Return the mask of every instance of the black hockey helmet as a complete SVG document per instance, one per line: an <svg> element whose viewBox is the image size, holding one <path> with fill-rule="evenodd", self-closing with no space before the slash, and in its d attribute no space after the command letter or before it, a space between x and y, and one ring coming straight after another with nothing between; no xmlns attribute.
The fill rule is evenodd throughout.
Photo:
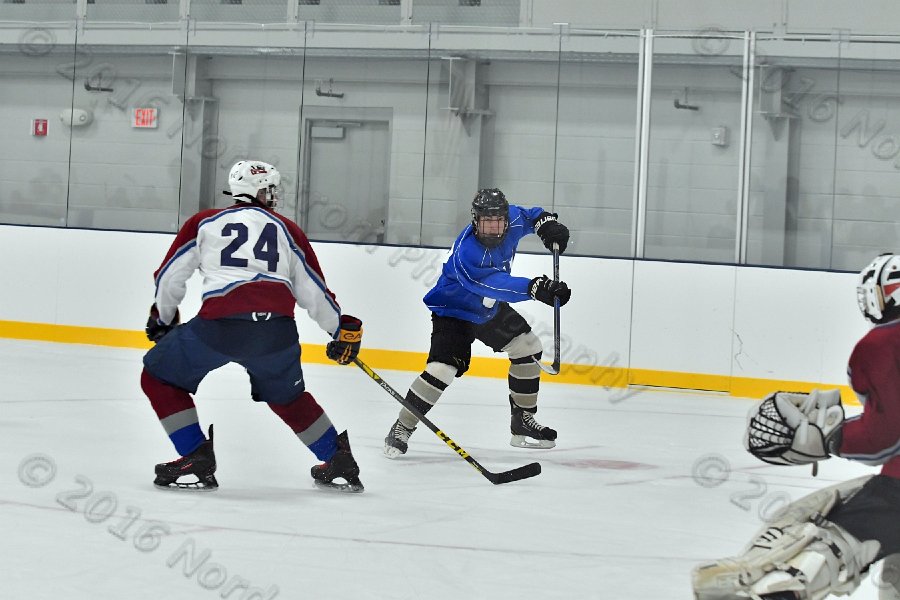
<svg viewBox="0 0 900 600"><path fill-rule="evenodd" d="M509 204L503 192L496 188L479 190L473 199L471 211L473 228L478 241L488 248L498 247L508 233L509 209ZM498 217L503 217L497 231L484 231L484 227L478 223L483 219L499 221Z"/></svg>

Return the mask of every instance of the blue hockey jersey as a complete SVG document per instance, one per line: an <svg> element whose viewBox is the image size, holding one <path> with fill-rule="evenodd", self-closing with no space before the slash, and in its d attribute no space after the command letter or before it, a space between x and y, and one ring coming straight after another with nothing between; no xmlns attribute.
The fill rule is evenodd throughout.
<svg viewBox="0 0 900 600"><path fill-rule="evenodd" d="M486 322L495 316L499 308L499 301L510 303L532 299L527 291L531 279L511 275L511 263L514 258L518 243L524 236L534 233L534 223L545 210L539 207L527 209L510 204L508 233L498 247L489 249L477 241L472 224L468 225L454 242L450 256L443 266L441 275L435 286L422 298L431 311L440 316L457 318L479 324Z"/></svg>

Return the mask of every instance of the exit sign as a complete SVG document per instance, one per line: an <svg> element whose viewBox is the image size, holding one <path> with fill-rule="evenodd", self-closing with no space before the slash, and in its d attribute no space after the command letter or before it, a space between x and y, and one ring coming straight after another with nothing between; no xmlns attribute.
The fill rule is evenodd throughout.
<svg viewBox="0 0 900 600"><path fill-rule="evenodd" d="M157 128L158 124L158 108L133 108L131 126L134 128Z"/></svg>

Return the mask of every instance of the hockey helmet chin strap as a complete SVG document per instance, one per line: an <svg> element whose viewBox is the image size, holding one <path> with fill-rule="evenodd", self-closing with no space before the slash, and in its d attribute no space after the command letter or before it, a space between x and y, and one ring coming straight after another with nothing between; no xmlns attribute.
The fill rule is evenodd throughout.
<svg viewBox="0 0 900 600"><path fill-rule="evenodd" d="M259 205L263 205L270 209L276 208L278 199L277 195L274 190L268 191L267 189L267 201L264 203L260 203L258 199L253 197L248 194L243 194L233 195L230 191L226 190L221 191L224 195L229 196L239 202L255 203Z"/></svg>

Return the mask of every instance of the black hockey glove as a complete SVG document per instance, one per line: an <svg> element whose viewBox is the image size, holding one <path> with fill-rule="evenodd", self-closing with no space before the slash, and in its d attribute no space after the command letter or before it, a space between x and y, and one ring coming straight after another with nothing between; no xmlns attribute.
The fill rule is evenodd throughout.
<svg viewBox="0 0 900 600"><path fill-rule="evenodd" d="M570 236L568 228L557 221L557 214L553 213L543 212L535 222L535 232L541 239L546 248L552 252L554 243L559 245L559 253L563 254L567 246Z"/></svg>
<svg viewBox="0 0 900 600"><path fill-rule="evenodd" d="M148 340L155 343L161 339L180 323L180 315L177 309L175 316L171 324L165 324L159 318L159 313L155 302L151 307L145 330Z"/></svg>
<svg viewBox="0 0 900 600"><path fill-rule="evenodd" d="M571 292L566 283L562 281L553 281L543 274L543 276L532 279L529 286L529 295L534 299L551 306L555 306L555 300L559 299L560 306L564 305L570 300Z"/></svg>
<svg viewBox="0 0 900 600"><path fill-rule="evenodd" d="M363 330L361 320L355 317L348 315L341 315L340 327L336 335L336 339L328 343L326 347L326 354L329 359L333 360L342 365L349 364L358 354L360 349Z"/></svg>

